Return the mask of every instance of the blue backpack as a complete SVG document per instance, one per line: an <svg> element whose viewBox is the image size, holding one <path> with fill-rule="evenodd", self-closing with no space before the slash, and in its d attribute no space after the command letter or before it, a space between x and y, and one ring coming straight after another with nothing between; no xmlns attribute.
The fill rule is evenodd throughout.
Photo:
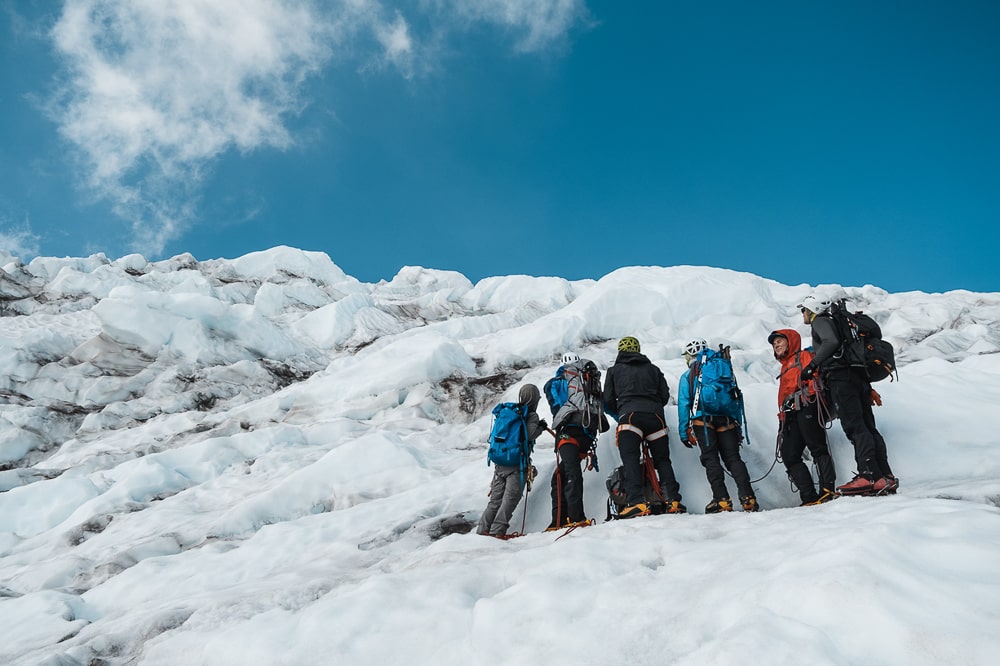
<svg viewBox="0 0 1000 666"><path fill-rule="evenodd" d="M699 411L707 415L732 417L738 421L742 419L743 414L742 395L737 385L729 354L729 348L717 350L702 350L691 367L689 378L692 400L692 415Z"/></svg>
<svg viewBox="0 0 1000 666"><path fill-rule="evenodd" d="M549 379L543 386L543 393L549 405L552 415L555 416L561 406L566 403L568 396L568 383L565 376L565 366L560 366L557 370L555 376Z"/></svg>
<svg viewBox="0 0 1000 666"><path fill-rule="evenodd" d="M497 405L492 412L494 419L489 438L488 463L492 462L497 465L521 467L522 471L526 468L530 452L530 445L528 439L526 418L528 414L529 406L513 402L505 402Z"/></svg>

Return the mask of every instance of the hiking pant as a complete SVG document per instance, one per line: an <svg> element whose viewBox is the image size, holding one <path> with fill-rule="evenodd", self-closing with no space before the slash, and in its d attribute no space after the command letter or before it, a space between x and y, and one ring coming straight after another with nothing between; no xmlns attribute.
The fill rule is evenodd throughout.
<svg viewBox="0 0 1000 666"><path fill-rule="evenodd" d="M740 455L740 446L742 439L741 429L734 420L723 417L707 417L706 421L698 418L692 421L692 428L698 441L701 453L700 460L706 472L706 476L713 492L713 498L717 500L730 498L725 479L724 464L736 483L740 498L754 495L748 470Z"/></svg>
<svg viewBox="0 0 1000 666"><path fill-rule="evenodd" d="M593 441L579 426L566 426L561 428L557 440L557 465L551 481L552 515L552 526L560 526L570 522L578 522L586 519L583 500L583 484L581 452L589 452Z"/></svg>
<svg viewBox="0 0 1000 666"><path fill-rule="evenodd" d="M892 474L887 457L886 443L876 428L871 401L871 385L863 368L838 368L830 372L826 378L826 383L845 434L853 445L858 473L868 479L873 481Z"/></svg>
<svg viewBox="0 0 1000 666"><path fill-rule="evenodd" d="M681 501L680 488L673 471L669 455L669 440L662 417L654 413L640 412L633 412L621 417L616 435L616 440L624 471L624 487L628 506L646 501L643 490L644 480L649 471L644 464L641 451L644 438L661 433L658 437L647 441L656 477L649 479L653 486L659 488L664 502ZM636 428L641 431L641 435L631 428Z"/></svg>
<svg viewBox="0 0 1000 666"><path fill-rule="evenodd" d="M817 469L819 485L821 489L835 490L835 467L829 451L825 430L818 417L818 403L804 405L801 409L785 412L781 432L780 453L789 477L799 491L802 503L815 502L819 496L808 467L804 462L802 456L804 449L808 448Z"/></svg>
<svg viewBox="0 0 1000 666"><path fill-rule="evenodd" d="M490 490L488 504L480 519L477 530L477 534L488 534L494 536L506 535L510 520L522 496L524 486L521 480L521 469L517 466L508 466L496 465Z"/></svg>

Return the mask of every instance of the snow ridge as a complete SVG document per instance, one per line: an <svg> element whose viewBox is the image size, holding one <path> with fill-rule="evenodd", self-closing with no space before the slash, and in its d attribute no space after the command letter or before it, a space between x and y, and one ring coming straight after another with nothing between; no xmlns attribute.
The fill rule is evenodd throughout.
<svg viewBox="0 0 1000 666"><path fill-rule="evenodd" d="M188 254L153 263L140 256L10 260L0 271L0 623L7 628L0 659L12 664L372 663L405 655L417 663L606 663L627 654L637 663L778 663L805 658L820 663L986 663L1000 646L991 628L1000 617L1000 577L993 571L1000 546L1000 436L987 425L1000 397L1000 293L886 293L879 288L824 285L874 317L897 349L901 382L878 385L886 404L876 413L903 488L895 498L851 499L802 510L774 459L776 367L765 338L775 328L802 327L795 306L810 290L728 270L689 266L622 268L594 282L508 275L473 283L457 273L406 266L389 282L366 284L344 274L325 254L281 247L231 260L198 261ZM656 517L589 528L560 541L540 532L549 519L550 441L541 441L535 459L542 476L514 518L533 534L509 543L463 534L482 509L491 471L484 465L490 408L513 398L521 382L545 383L568 348L608 368L623 335L635 335L676 392L684 343L695 336L732 346L738 378L746 396L752 446L743 450L765 512L753 515L700 516L710 493L696 455L672 444L672 457L690 515ZM600 474L585 474L587 510L602 519L605 478L619 460L609 433L599 441ZM850 446L837 425L829 433L840 480L854 469ZM501 652L484 652L504 626L522 637ZM553 642L571 628L578 641Z"/></svg>

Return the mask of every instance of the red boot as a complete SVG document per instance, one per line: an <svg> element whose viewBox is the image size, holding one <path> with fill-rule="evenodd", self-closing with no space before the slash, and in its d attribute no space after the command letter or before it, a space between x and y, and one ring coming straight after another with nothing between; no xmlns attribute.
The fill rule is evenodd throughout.
<svg viewBox="0 0 1000 666"><path fill-rule="evenodd" d="M865 494L873 492L875 486L874 482L859 474L850 482L841 486L837 487L837 491L844 495L856 495Z"/></svg>

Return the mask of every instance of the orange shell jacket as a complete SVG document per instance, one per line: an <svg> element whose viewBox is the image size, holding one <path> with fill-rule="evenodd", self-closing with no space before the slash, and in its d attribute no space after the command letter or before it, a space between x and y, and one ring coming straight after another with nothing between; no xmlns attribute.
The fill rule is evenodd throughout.
<svg viewBox="0 0 1000 666"><path fill-rule="evenodd" d="M800 373L802 368L809 364L813 357L813 353L801 349L801 335L793 329L781 329L773 332L776 334L785 337L788 342L788 350L785 356L779 360L781 364L781 374L779 375L778 404L780 409L786 399L801 388L800 379ZM812 395L816 392L812 381L808 381L808 394Z"/></svg>

